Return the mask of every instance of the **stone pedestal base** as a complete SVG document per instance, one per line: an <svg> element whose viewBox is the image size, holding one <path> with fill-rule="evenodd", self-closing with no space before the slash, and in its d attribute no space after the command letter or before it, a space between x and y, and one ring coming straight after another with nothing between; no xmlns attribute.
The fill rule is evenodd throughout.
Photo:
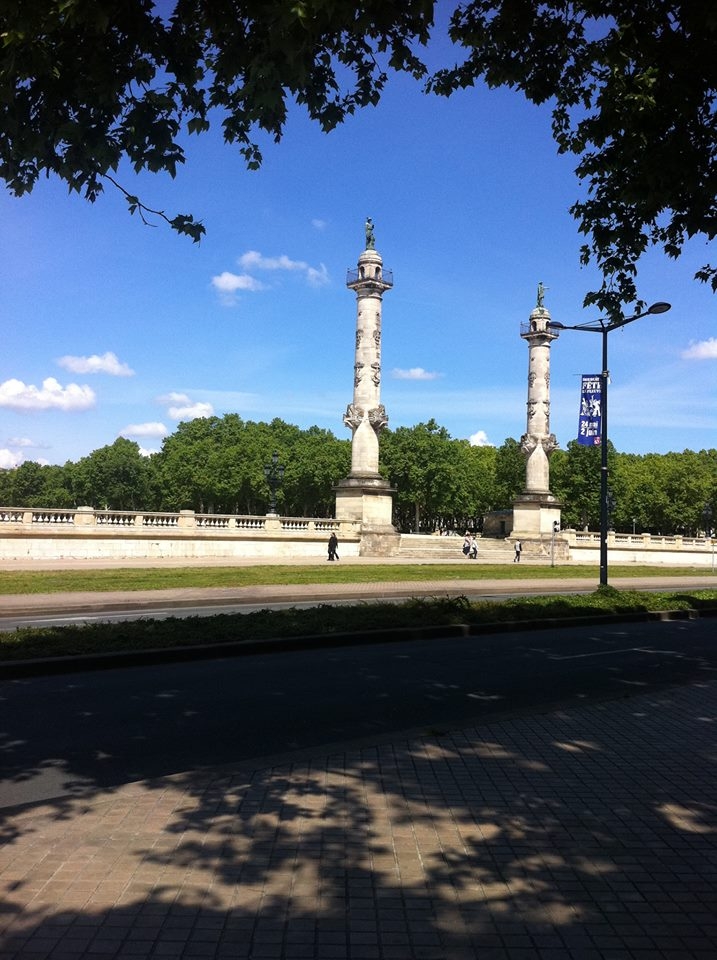
<svg viewBox="0 0 717 960"><path fill-rule="evenodd" d="M336 519L341 521L361 522L361 533L360 556L389 556L398 553L400 536L392 525L392 495L395 491L386 480L379 476L351 476L336 484Z"/></svg>
<svg viewBox="0 0 717 960"><path fill-rule="evenodd" d="M398 555L400 546L400 535L393 528L389 531L364 528L362 530L359 551L359 557L390 557Z"/></svg>
<svg viewBox="0 0 717 960"><path fill-rule="evenodd" d="M516 497L513 503L513 521L511 537L515 539L538 537L545 535L552 535L554 522L561 523L561 503L550 493L545 494L522 494Z"/></svg>

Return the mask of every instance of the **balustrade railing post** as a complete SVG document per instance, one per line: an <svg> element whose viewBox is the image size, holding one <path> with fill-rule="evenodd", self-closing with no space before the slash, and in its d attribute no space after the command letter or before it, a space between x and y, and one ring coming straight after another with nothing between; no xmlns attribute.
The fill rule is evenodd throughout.
<svg viewBox="0 0 717 960"><path fill-rule="evenodd" d="M76 526L93 526L96 524L95 509L90 506L80 506L74 511L74 521Z"/></svg>

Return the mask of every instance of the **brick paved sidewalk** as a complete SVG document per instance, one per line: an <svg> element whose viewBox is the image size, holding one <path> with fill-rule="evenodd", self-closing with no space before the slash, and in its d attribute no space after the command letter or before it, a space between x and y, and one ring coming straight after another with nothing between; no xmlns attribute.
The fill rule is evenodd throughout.
<svg viewBox="0 0 717 960"><path fill-rule="evenodd" d="M717 683L687 687L546 715L524 716L443 735L299 757L272 768L183 775L8 813L0 826L0 958L278 958L476 960L715 960L717 950Z"/></svg>

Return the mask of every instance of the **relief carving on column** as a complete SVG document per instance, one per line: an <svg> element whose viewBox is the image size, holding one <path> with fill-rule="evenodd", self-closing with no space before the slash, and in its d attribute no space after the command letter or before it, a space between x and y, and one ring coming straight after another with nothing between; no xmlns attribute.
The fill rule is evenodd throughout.
<svg viewBox="0 0 717 960"><path fill-rule="evenodd" d="M384 405L381 404L376 407L369 410L368 414L369 422L377 434L388 425L388 417Z"/></svg>
<svg viewBox="0 0 717 960"><path fill-rule="evenodd" d="M345 425L353 430L355 430L364 418L364 411L359 407L350 402L343 417L343 421Z"/></svg>
<svg viewBox="0 0 717 960"><path fill-rule="evenodd" d="M357 361L354 366L355 375L354 380L354 385L357 386L359 385L362 375L362 370L364 363L360 361Z"/></svg>
<svg viewBox="0 0 717 960"><path fill-rule="evenodd" d="M357 350L360 345L362 338L363 334L362 330L358 329L356 331L356 346Z"/></svg>
<svg viewBox="0 0 717 960"><path fill-rule="evenodd" d="M381 374L380 376L381 366L378 361L374 361L371 365L372 373L371 379L376 386L380 385Z"/></svg>
<svg viewBox="0 0 717 960"><path fill-rule="evenodd" d="M534 371L530 371L528 379L529 387L533 386L537 377L537 375Z"/></svg>
<svg viewBox="0 0 717 960"><path fill-rule="evenodd" d="M526 433L521 437L520 444L520 448L523 454L529 457L537 447L539 441L532 435Z"/></svg>
<svg viewBox="0 0 717 960"><path fill-rule="evenodd" d="M542 438L541 443L546 455L550 455L555 450L559 448L559 442L554 434L550 434L549 436Z"/></svg>
<svg viewBox="0 0 717 960"><path fill-rule="evenodd" d="M532 419L535 415L537 402L532 400L527 402L527 414L528 420Z"/></svg>
<svg viewBox="0 0 717 960"><path fill-rule="evenodd" d="M381 331L380 326L376 326L373 331L373 336L377 349L380 347L381 337Z"/></svg>

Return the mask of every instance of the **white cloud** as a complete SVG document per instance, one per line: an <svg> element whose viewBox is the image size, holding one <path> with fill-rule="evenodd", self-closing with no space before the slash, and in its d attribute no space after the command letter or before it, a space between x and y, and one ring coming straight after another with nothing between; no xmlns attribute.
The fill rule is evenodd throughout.
<svg viewBox="0 0 717 960"><path fill-rule="evenodd" d="M27 385L18 379L10 379L0 385L0 406L22 411L53 409L68 411L86 410L94 406L96 398L94 391L87 385L68 384L65 388L55 378L51 377L44 380L41 389L33 385Z"/></svg>
<svg viewBox="0 0 717 960"><path fill-rule="evenodd" d="M278 257L266 257L257 250L248 250L238 258L237 262L244 271L264 270L273 273L280 271L291 273L302 273L308 284L313 287L324 287L329 281L329 272L321 262L318 267L313 267L304 260L293 260L284 254ZM211 280L214 286L225 298L235 296L238 290L265 290L265 286L248 272L237 274L226 271Z"/></svg>
<svg viewBox="0 0 717 960"><path fill-rule="evenodd" d="M214 409L211 403L205 402L194 402L185 394L176 392L172 392L158 398L158 402L167 407L167 413L173 419L178 420L189 420L206 417L211 417L214 413Z"/></svg>
<svg viewBox="0 0 717 960"><path fill-rule="evenodd" d="M307 267L307 281L310 286L317 287L326 286L329 282L329 278L328 271L325 265L322 263L319 268Z"/></svg>
<svg viewBox="0 0 717 960"><path fill-rule="evenodd" d="M21 437L12 437L7 440L8 445L12 447L26 448L31 447L37 447L38 445L32 439Z"/></svg>
<svg viewBox="0 0 717 960"><path fill-rule="evenodd" d="M710 338L704 341L691 342L689 347L682 352L682 359L691 360L717 359L717 338Z"/></svg>
<svg viewBox="0 0 717 960"><path fill-rule="evenodd" d="M13 469L19 466L24 462L25 458L24 454L20 450L0 449L0 469Z"/></svg>
<svg viewBox="0 0 717 960"><path fill-rule="evenodd" d="M471 446L476 446L480 447L487 446L494 446L489 440L486 432L482 430L478 430L468 438Z"/></svg>
<svg viewBox="0 0 717 960"><path fill-rule="evenodd" d="M440 373L427 371L419 367L406 369L393 368L391 375L394 379L405 380L428 381L438 379L441 375Z"/></svg>
<svg viewBox="0 0 717 960"><path fill-rule="evenodd" d="M130 424L121 430L118 435L126 438L137 437L163 437L167 435L168 431L166 426L160 422L147 422L140 424Z"/></svg>
<svg viewBox="0 0 717 960"><path fill-rule="evenodd" d="M114 376L120 376L125 377L134 375L134 371L125 363L121 362L113 352L107 352L102 355L93 355L86 357L66 355L57 359L57 364L63 368L73 373L82 374L105 373Z"/></svg>
<svg viewBox="0 0 717 960"><path fill-rule="evenodd" d="M237 292L242 291L255 292L265 289L265 284L248 274L239 275L225 271L219 275L213 277L211 281L212 285L219 295L221 302L226 306L234 306L237 302Z"/></svg>
<svg viewBox="0 0 717 960"><path fill-rule="evenodd" d="M308 269L308 265L306 262L293 260L286 255L282 255L278 257L265 257L258 251L250 250L241 255L238 259L238 263L244 270L264 270L273 271L277 270L294 271L304 271Z"/></svg>
<svg viewBox="0 0 717 960"><path fill-rule="evenodd" d="M27 460L27 458L24 451L31 448L42 449L43 445L37 443L31 439L24 437L11 437L6 440L8 445L5 449L0 449L0 469L12 469L19 466ZM31 458L36 462L42 463L46 463L49 461L36 457Z"/></svg>
<svg viewBox="0 0 717 960"><path fill-rule="evenodd" d="M149 449L139 446L139 452L141 456L145 457L149 457L155 455L161 451Z"/></svg>
<svg viewBox="0 0 717 960"><path fill-rule="evenodd" d="M267 289L266 285L249 272L263 271L272 272L283 271L303 274L306 281L312 287L321 287L329 284L329 275L326 266L322 263L317 267L310 266L306 261L294 260L285 255L274 257L267 257L255 250L248 250L236 260L243 272L239 274L227 271L213 277L211 282L219 297L222 304L226 306L234 306L238 301L238 292L255 292Z"/></svg>
<svg viewBox="0 0 717 960"><path fill-rule="evenodd" d="M318 230L324 230L327 226L327 222L324 220L319 218L315 218L310 222L314 228Z"/></svg>
<svg viewBox="0 0 717 960"><path fill-rule="evenodd" d="M233 294L240 290L252 292L265 289L264 284L248 274L238 275L225 270L223 273L212 278L212 285L221 293Z"/></svg>
<svg viewBox="0 0 717 960"><path fill-rule="evenodd" d="M213 415L214 409L210 403L196 402L181 406L173 406L168 408L168 415L178 421L209 417Z"/></svg>

